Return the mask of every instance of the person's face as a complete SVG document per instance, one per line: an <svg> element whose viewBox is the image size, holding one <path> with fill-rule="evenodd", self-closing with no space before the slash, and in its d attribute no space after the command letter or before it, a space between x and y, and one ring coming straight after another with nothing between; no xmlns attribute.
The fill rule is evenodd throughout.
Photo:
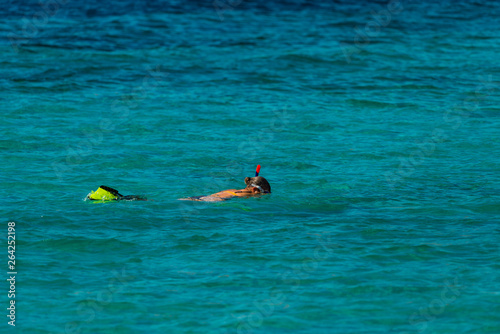
<svg viewBox="0 0 500 334"><path fill-rule="evenodd" d="M246 187L245 189L253 193L260 193L260 190L252 185L254 181L255 178L246 177L244 181L246 185Z"/></svg>

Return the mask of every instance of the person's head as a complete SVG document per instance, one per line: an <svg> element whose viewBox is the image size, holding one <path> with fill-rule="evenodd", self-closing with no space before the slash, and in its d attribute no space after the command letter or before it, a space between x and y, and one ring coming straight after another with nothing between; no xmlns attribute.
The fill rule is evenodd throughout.
<svg viewBox="0 0 500 334"><path fill-rule="evenodd" d="M255 177L246 177L245 180L245 184L247 185L246 189L248 189L255 193L271 193L271 187L267 180L263 177L259 176Z"/></svg>

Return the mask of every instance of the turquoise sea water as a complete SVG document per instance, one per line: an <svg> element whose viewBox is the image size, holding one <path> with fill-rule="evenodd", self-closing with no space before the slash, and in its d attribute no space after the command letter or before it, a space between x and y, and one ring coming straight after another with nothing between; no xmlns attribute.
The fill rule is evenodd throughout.
<svg viewBox="0 0 500 334"><path fill-rule="evenodd" d="M16 223L16 328L7 325L8 285L3 284L0 333L500 333L499 130L500 126L499 5L496 1L355 1L316 3L296 0L277 2L149 2L109 1L9 2L0 9L0 83L1 219L5 237L9 220ZM243 178L252 176L258 163L274 192L264 197L211 203L177 201L180 197L204 195L230 188L244 187ZM117 188L123 194L144 194L150 202L91 203L83 198L102 184ZM2 277L8 278L5 252Z"/></svg>

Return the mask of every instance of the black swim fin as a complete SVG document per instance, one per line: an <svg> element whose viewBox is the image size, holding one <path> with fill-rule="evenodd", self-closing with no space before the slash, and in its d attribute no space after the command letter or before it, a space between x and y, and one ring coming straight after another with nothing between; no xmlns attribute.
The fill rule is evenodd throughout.
<svg viewBox="0 0 500 334"><path fill-rule="evenodd" d="M120 197L118 198L123 198L124 196L120 194L119 194L118 190L112 188L107 186L102 185L99 187L109 192L115 196Z"/></svg>

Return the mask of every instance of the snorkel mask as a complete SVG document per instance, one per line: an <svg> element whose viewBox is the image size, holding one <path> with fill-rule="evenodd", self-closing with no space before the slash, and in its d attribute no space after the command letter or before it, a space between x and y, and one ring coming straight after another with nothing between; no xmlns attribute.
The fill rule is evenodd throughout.
<svg viewBox="0 0 500 334"><path fill-rule="evenodd" d="M254 184L251 184L252 187L255 187L259 189L260 193L268 193L268 191L263 190L262 187L259 186Z"/></svg>

